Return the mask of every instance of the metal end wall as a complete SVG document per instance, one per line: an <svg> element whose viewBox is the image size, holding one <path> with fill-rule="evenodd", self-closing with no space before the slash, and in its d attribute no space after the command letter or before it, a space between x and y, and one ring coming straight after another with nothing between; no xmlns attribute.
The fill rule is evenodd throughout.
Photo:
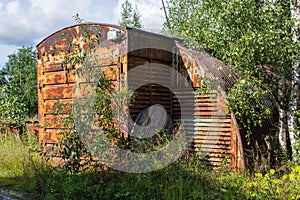
<svg viewBox="0 0 300 200"><path fill-rule="evenodd" d="M41 43L37 45L37 56L38 90L39 122L41 126L39 133L39 143L44 146L50 145L60 140L58 134L66 128L61 122L67 115L71 107L73 100L73 96L76 79L76 64L65 63L66 56L68 56L76 52L79 48L88 49L87 43L82 40L83 31L89 31L94 38L97 33L100 37L100 44L96 46L97 50L95 54L98 56L103 58L101 61L101 66L108 78L116 82L121 77L120 71L121 63L126 61L126 53L122 54L121 50L125 52L126 45L125 40L115 42L109 41L109 37L114 37L113 33L118 33L120 37L126 34L125 29L120 27L103 24L84 24L70 27L61 30L44 39ZM111 52L116 49L119 51L119 56L111 56Z"/></svg>

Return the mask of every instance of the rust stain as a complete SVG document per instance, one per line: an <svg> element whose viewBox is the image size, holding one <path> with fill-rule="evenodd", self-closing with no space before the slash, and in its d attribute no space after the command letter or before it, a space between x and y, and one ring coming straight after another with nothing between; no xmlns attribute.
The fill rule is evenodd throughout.
<svg viewBox="0 0 300 200"><path fill-rule="evenodd" d="M49 128L48 129L52 128L57 129L68 128L72 127L72 124L66 124L65 122L67 118L67 116L65 115L60 115L62 116L56 115L58 116L50 116L52 115L45 117L45 128Z"/></svg>
<svg viewBox="0 0 300 200"><path fill-rule="evenodd" d="M72 85L54 85L56 86L52 86L46 87L44 89L44 99L50 100L65 99L72 99L72 97L74 86Z"/></svg>
<svg viewBox="0 0 300 200"><path fill-rule="evenodd" d="M178 51L180 59L176 65L178 71L190 81L195 89L201 87L201 78L217 78L223 81L224 88L219 88L209 94L195 96L190 94L185 94L183 90L180 94L186 105L194 104L194 109L186 110L185 113L193 114L196 120L186 125L195 128L194 136L195 150L209 154L208 160L213 167L221 167L225 155L230 157L230 163L233 168L243 168L243 157L242 146L236 126L230 115L226 106L225 90L233 84L236 78L230 74L230 69L218 60L204 53L187 49L177 41L171 38L133 29L127 29L116 26L101 24L84 24L84 28L93 32L92 38L100 34L100 44L96 45L94 54L98 62L95 66L103 71L107 79L113 81L113 87L117 90L123 90L130 84L134 85L137 81L127 77L128 71L137 66L152 63L167 65L173 67L174 59L173 51L175 47ZM41 42L37 47L39 102L39 122L44 127L39 130L39 142L43 145L51 144L60 140L58 133L63 127L63 117L53 115L53 110L60 114L65 114L70 110L72 103L72 97L78 94L83 95L94 88L83 87L89 83L86 77L78 75L79 68L83 67L63 63L66 56L76 52L79 48L88 49L87 44L81 41L79 36L83 33L79 26L73 26L61 30L51 35ZM164 106L170 116L175 120L179 119L182 111L178 101L171 91L159 85L150 84L137 89L137 96L134 103L130 108L132 119L144 108L157 103ZM184 85L177 80L172 80L170 74L163 71L159 71L154 67L147 71L137 72L136 78L155 81L158 74L167 77L163 80L166 84L173 83L180 87ZM109 34L111 30L120 32L117 40L108 40ZM75 82L80 83L83 88L74 90ZM58 101L63 109L54 110ZM206 121L211 118L215 120ZM125 137L127 133L123 133Z"/></svg>
<svg viewBox="0 0 300 200"><path fill-rule="evenodd" d="M72 100L47 100L46 102L45 100L44 106L45 110L45 114L55 115L60 114L65 114L69 112L71 110L72 106Z"/></svg>
<svg viewBox="0 0 300 200"><path fill-rule="evenodd" d="M61 139L59 135L60 132L64 132L64 130L50 129L49 129L45 131L45 134L43 139L45 142L46 140L48 144L53 144L60 141Z"/></svg>
<svg viewBox="0 0 300 200"><path fill-rule="evenodd" d="M64 69L64 65L60 62L56 63L49 63L48 61L46 62L45 62L43 66L41 67L43 67L43 71L46 72L60 71Z"/></svg>
<svg viewBox="0 0 300 200"><path fill-rule="evenodd" d="M70 83L75 83L76 81L76 74L75 70L69 70L67 74L67 82Z"/></svg>
<svg viewBox="0 0 300 200"><path fill-rule="evenodd" d="M50 73L45 73L44 77L45 83L44 83L45 85L54 84L62 84L67 83L67 79L66 74L64 71L62 71L55 73L56 72Z"/></svg>

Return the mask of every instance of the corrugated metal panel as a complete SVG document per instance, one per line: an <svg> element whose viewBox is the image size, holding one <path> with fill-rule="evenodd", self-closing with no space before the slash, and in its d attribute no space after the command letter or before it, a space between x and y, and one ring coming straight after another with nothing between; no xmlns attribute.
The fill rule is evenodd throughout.
<svg viewBox="0 0 300 200"><path fill-rule="evenodd" d="M128 44L129 56L138 57L143 58L149 60L156 60L162 63L162 62L169 63L172 61L172 49L174 48L175 44L173 39L160 35L147 32L136 29L134 29L128 28Z"/></svg>
<svg viewBox="0 0 300 200"><path fill-rule="evenodd" d="M184 90L180 95L180 91L176 91L178 92L177 98L186 99L185 103L193 103L193 109L189 112L195 117L184 124L186 130L188 130L193 134L188 136L193 139L193 146L195 151L199 153L202 159L206 160L207 163L215 168L220 167L224 164L226 158L228 163L230 163L231 137L231 120L230 115L227 114L221 100L218 96L217 91L212 91L208 94L202 95L184 94ZM180 117L180 107L175 97L173 103L175 116Z"/></svg>
<svg viewBox="0 0 300 200"><path fill-rule="evenodd" d="M137 93L132 106L130 106L130 113L134 121L137 114L142 110L146 108L155 104L159 104L163 106L169 115L171 117L172 107L171 109L172 103L172 92L167 88L161 85L154 83L162 82L166 84L164 85L169 85L171 81L171 77L168 71L164 69L160 69L155 65L149 65L149 67L140 69L136 68L134 76L128 76L128 82L129 88L139 88L135 92ZM143 59L130 56L129 59L129 68L134 68L135 65L139 64L143 60L142 64L143 63L153 63ZM148 84L141 86L139 84L142 80L152 84ZM160 77L165 77L164 80L160 80ZM156 58L156 64L159 58Z"/></svg>
<svg viewBox="0 0 300 200"><path fill-rule="evenodd" d="M188 129L192 129L194 133L191 137L193 137L195 151L199 152L206 161L215 168L219 168L223 165L225 160L232 168L239 170L244 170L243 148L237 123L234 114L229 114L226 104L225 92L233 85L237 78L230 70L230 68L217 59L212 57L206 53L199 51L189 50L177 41L175 42L179 50L184 68L191 80L195 89L201 87L201 80L205 78L210 78L213 80L218 80L219 84L216 88L207 94L197 95L189 98L194 100L194 107L193 114L195 119L186 125ZM175 106L178 102L174 102Z"/></svg>
<svg viewBox="0 0 300 200"><path fill-rule="evenodd" d="M198 87L202 84L200 82L202 77L209 77L220 80L220 85L224 91L233 86L238 77L231 71L229 67L216 58L212 57L208 53L200 51L190 50L188 49L182 44L178 41L176 41L176 44L179 49L184 65L189 75L193 81L194 87Z"/></svg>

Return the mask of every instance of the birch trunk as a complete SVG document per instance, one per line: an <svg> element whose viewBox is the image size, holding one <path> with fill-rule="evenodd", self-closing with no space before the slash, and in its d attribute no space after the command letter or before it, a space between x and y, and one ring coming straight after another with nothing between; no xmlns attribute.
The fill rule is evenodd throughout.
<svg viewBox="0 0 300 200"><path fill-rule="evenodd" d="M279 136L278 136L280 148L282 152L286 152L287 150L287 113L285 109L279 109Z"/></svg>
<svg viewBox="0 0 300 200"><path fill-rule="evenodd" d="M297 140L296 136L297 120L296 111L300 108L298 107L299 101L299 96L300 74L300 69L299 52L295 51L296 60L292 63L292 82L291 95L289 104L288 115L288 123L289 137L291 145L292 151L292 157L293 161L295 161L296 149L295 151L294 145L296 144ZM293 42L296 42L295 43L299 41L299 30L298 28L300 24L300 7L299 0L291 0L291 17L295 19L296 20L293 29L292 27L293 38Z"/></svg>
<svg viewBox="0 0 300 200"><path fill-rule="evenodd" d="M278 140L280 148L282 152L286 152L287 150L287 133L288 129L287 122L287 111L285 103L286 102L285 99L286 99L285 94L286 90L285 83L285 79L283 76L279 82L278 91L279 103L278 107L279 113L279 129Z"/></svg>

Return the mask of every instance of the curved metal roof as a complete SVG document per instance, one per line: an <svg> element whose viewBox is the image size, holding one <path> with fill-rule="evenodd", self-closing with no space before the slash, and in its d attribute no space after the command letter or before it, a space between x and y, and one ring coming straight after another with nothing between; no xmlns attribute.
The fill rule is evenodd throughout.
<svg viewBox="0 0 300 200"><path fill-rule="evenodd" d="M66 27L55 32L44 39L39 43L36 46L37 48L43 43L59 33L64 32L62 31L73 29L79 26L90 26L105 27L109 27L117 29L124 31L127 29L124 27L119 26L110 24L102 23L91 23L93 22L89 23L77 24L70 26Z"/></svg>
<svg viewBox="0 0 300 200"><path fill-rule="evenodd" d="M228 66L218 59L214 57L213 57L208 53L204 51L191 50L184 46L180 41L176 40L176 44L179 49L182 53L181 54L182 57L184 62L191 62L187 65L195 67L194 72L195 73L196 73L202 77L206 77L209 76L210 78L217 79L225 91L226 91L233 86L235 82L238 78L238 76L233 73L229 66ZM191 77L195 77L195 75L193 76L190 75ZM186 57L191 57L189 58L184 58ZM187 70L191 70L193 69L189 69ZM189 60L186 59L191 59ZM192 80L195 81L197 80Z"/></svg>

